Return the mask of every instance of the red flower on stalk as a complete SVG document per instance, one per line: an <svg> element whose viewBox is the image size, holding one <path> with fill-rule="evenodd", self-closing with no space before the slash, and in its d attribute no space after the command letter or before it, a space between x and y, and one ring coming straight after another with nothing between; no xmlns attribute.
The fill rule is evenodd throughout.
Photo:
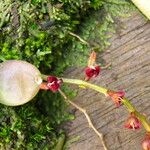
<svg viewBox="0 0 150 150"><path fill-rule="evenodd" d="M93 77L97 77L99 74L101 69L100 66L99 67L96 63L96 53L93 51L90 56L88 61L88 65L85 69L85 72L86 76L85 80L88 80Z"/></svg>
<svg viewBox="0 0 150 150"><path fill-rule="evenodd" d="M150 133L147 133L142 143L142 146L144 150L150 150Z"/></svg>
<svg viewBox="0 0 150 150"><path fill-rule="evenodd" d="M126 128L131 129L135 129L133 130L138 129L141 127L141 123L140 120L136 117L134 113L131 113L124 126Z"/></svg>
<svg viewBox="0 0 150 150"><path fill-rule="evenodd" d="M98 74L100 73L100 67L98 66L89 66L91 67L86 67L85 69L85 73L88 78L88 81L91 77L95 77L99 75Z"/></svg>
<svg viewBox="0 0 150 150"><path fill-rule="evenodd" d="M121 91L116 92L114 91L108 90L107 92L108 96L110 96L118 108L121 104L121 102L125 94L125 92Z"/></svg>
<svg viewBox="0 0 150 150"><path fill-rule="evenodd" d="M47 79L47 85L48 89L54 92L58 91L59 87L60 89L60 85L62 82L62 80L57 78L54 76L48 76Z"/></svg>

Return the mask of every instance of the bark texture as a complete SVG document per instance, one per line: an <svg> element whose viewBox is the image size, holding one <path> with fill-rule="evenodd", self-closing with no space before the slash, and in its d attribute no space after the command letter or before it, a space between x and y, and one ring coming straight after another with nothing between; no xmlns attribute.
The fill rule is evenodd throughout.
<svg viewBox="0 0 150 150"><path fill-rule="evenodd" d="M131 17L118 20L124 28L118 29L118 31L111 39L112 45L103 53L99 55L97 61L101 62L102 60L107 63L112 63L112 69L102 70L101 75L89 82L91 82L113 90L123 90L126 92L126 96L136 107L139 111L147 115L150 120L150 23L139 13L133 13ZM117 109L111 99L104 96L92 90L88 89L78 91L78 95L74 101L75 102L87 110L88 113L91 117L95 126L98 130L104 134L104 138L106 142L107 146L109 150L142 150L141 143L145 133L145 129L141 129L136 131L129 130L124 128L124 122L127 118L129 114L124 106ZM69 150L103 150L101 142L95 134L92 129L88 128L88 124L84 116L81 112L77 111L75 112L76 118L69 126L68 136L71 138L73 137L80 136L79 140L71 144ZM68 77L77 78L83 79L83 68L72 68L74 69L69 69L66 73ZM78 89L76 85L74 89Z"/></svg>

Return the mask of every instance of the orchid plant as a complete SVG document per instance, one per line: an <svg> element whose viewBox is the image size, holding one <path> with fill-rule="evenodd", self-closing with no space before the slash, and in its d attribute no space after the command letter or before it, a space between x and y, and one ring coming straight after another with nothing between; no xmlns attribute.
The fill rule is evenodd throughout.
<svg viewBox="0 0 150 150"><path fill-rule="evenodd" d="M90 118L85 109L84 109L69 99L66 95L61 89L61 85L67 83L71 84L75 84L82 88L84 87L93 89L98 92L110 97L115 104L118 109L121 105L121 104L125 105L129 112L129 116L125 123L124 127L130 129L136 130L141 128L142 124L146 131L146 135L142 143L143 150L150 150L150 124L147 119L146 116L137 111L136 109L127 98L125 98L125 91L115 91L99 86L90 83L87 81L91 80L99 75L102 69L103 68L96 64L96 53L93 51L90 55L87 67L85 67L85 76L84 80L62 78L50 75L45 75L40 73L40 72L36 67L29 63L24 61L16 60L9 60L0 64L0 103L10 106L16 106L24 104L33 99L34 96L38 93L40 89L53 92L59 92L63 96L65 101L75 107L84 114L90 126L99 137L102 143L105 150L108 150L107 144L103 138L103 134L95 128Z"/></svg>

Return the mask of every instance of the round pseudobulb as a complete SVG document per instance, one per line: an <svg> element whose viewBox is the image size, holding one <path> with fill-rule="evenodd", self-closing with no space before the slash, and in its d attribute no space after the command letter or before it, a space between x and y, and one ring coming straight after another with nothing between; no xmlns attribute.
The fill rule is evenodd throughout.
<svg viewBox="0 0 150 150"><path fill-rule="evenodd" d="M36 67L29 63L24 61L16 60L8 60L8 61L1 63L0 64L0 103L10 106L16 106L21 105L28 102L29 101L37 94L40 88L40 85L42 81L40 72Z"/></svg>

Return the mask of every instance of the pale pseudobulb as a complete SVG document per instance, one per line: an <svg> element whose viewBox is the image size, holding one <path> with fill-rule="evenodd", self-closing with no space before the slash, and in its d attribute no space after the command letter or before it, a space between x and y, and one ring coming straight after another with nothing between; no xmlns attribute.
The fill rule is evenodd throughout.
<svg viewBox="0 0 150 150"><path fill-rule="evenodd" d="M29 63L24 61L16 60L8 60L8 61L1 63L0 64L0 103L10 106L16 106L21 105L28 102L29 101L37 94L40 88L40 85L42 81L40 72L36 67Z"/></svg>

